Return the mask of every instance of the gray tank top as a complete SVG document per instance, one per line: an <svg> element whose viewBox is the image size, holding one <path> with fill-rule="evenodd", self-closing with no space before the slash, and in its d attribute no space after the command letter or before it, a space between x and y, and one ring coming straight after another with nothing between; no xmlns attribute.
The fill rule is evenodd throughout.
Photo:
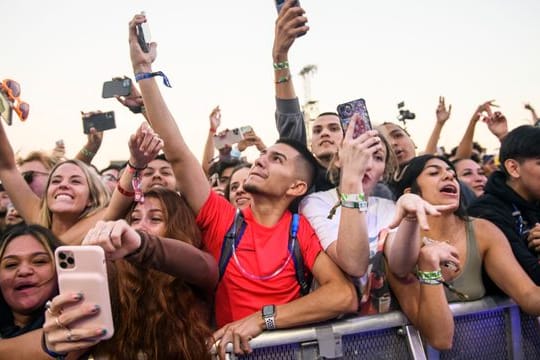
<svg viewBox="0 0 540 360"><path fill-rule="evenodd" d="M453 285L457 290L467 295L469 301L477 300L481 298L485 295L485 288L482 279L482 261L480 257L472 224L472 220L466 221L467 245L467 255L464 268L459 276L449 283ZM448 302L454 302L463 301L457 295L450 291L445 287L444 289Z"/></svg>

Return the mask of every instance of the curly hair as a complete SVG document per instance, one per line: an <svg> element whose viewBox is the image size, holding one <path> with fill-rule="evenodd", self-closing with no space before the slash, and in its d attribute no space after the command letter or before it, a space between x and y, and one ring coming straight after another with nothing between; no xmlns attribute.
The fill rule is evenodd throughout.
<svg viewBox="0 0 540 360"><path fill-rule="evenodd" d="M188 283L183 280L155 270L140 267L125 261L116 261L115 266L116 274L110 278L116 280L110 290L115 306L115 336L110 340L100 345L100 350L104 350L111 359L137 359L141 354L147 359L211 359L206 341L211 338L212 334L209 324L209 307L211 303L204 291ZM185 241L200 249L201 245L201 233L195 222L194 214L182 197L175 192L164 188L154 188L145 193L145 198L155 198L160 201L165 219L166 229L164 234L151 234ZM127 221L132 220L128 214Z"/></svg>

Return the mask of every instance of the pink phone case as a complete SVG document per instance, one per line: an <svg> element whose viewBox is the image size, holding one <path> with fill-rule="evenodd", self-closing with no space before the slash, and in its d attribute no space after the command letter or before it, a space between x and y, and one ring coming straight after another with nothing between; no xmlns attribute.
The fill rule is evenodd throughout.
<svg viewBox="0 0 540 360"><path fill-rule="evenodd" d="M106 264L104 250L98 246L82 246L61 246L56 249L55 254L59 290L61 294L69 292L81 292L83 295L83 302L99 305L100 309L98 314L78 321L70 324L69 328L102 328L106 329L107 333L101 337L106 340L114 335L114 329L110 299Z"/></svg>
<svg viewBox="0 0 540 360"><path fill-rule="evenodd" d="M215 148L219 150L223 148L227 145L232 145L237 143L244 139L244 134L253 130L251 126L243 126L241 127L230 130L230 129L223 133L214 135L214 144Z"/></svg>

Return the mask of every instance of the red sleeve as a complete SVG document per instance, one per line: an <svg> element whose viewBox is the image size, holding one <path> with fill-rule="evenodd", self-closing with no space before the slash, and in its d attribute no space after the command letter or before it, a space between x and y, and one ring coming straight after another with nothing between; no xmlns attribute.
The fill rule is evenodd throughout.
<svg viewBox="0 0 540 360"><path fill-rule="evenodd" d="M304 262L311 273L313 268L316 259L319 254L323 250L318 237L308 221L307 221L305 217L301 216L300 217L299 235L298 238L300 245Z"/></svg>

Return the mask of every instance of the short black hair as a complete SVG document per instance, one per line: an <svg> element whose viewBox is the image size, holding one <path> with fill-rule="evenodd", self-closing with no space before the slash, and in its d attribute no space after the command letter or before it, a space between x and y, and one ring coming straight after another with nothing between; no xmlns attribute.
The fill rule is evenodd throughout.
<svg viewBox="0 0 540 360"><path fill-rule="evenodd" d="M119 173L125 166L126 165L122 166L118 164L110 164L110 165L106 167L99 171L100 176L101 175L105 172L109 170L117 170ZM126 164L127 166L127 161Z"/></svg>
<svg viewBox="0 0 540 360"><path fill-rule="evenodd" d="M221 177L224 171L229 168L234 167L234 168L245 163L245 162L238 158L233 156L226 156L228 157L219 158L219 160L211 164L209 168L208 173L210 175L217 173L219 177Z"/></svg>
<svg viewBox="0 0 540 360"><path fill-rule="evenodd" d="M299 158L301 162L299 167L304 167L307 171L305 175L307 179L305 179L308 184L308 188L311 186L314 180L317 173L318 166L318 162L314 156L309 150L305 144L294 139L290 138L281 138L276 141L276 144L284 144L290 146L298 152L300 156Z"/></svg>
<svg viewBox="0 0 540 360"><path fill-rule="evenodd" d="M501 144L499 155L499 159L502 169L508 178L509 175L503 163L508 159L513 159L519 162L521 162L526 159L536 158L540 158L540 128L529 125L523 125L514 129L505 136Z"/></svg>

